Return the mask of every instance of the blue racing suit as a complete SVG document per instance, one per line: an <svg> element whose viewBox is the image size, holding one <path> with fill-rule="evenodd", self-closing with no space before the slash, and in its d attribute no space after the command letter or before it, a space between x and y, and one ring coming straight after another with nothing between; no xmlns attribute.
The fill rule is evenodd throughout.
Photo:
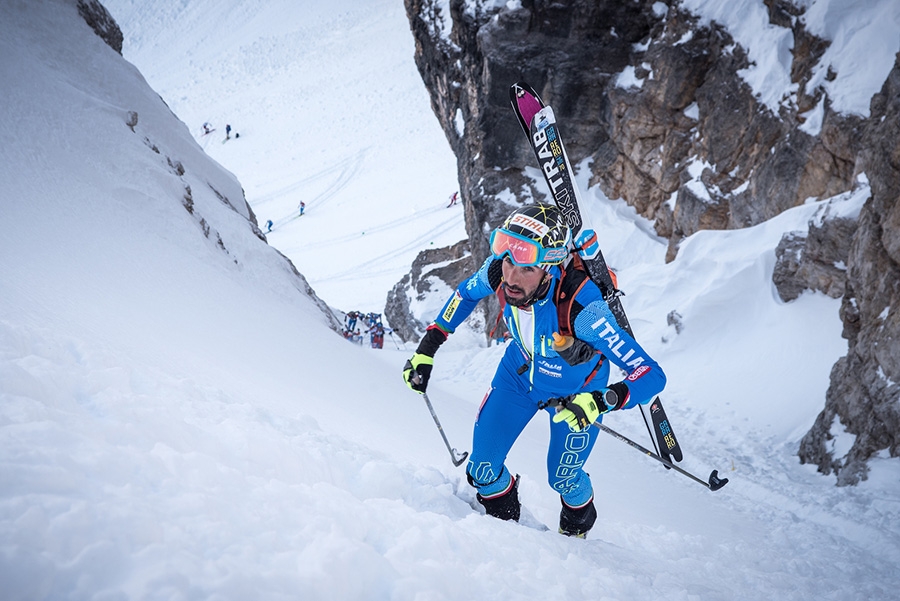
<svg viewBox="0 0 900 601"><path fill-rule="evenodd" d="M666 377L661 368L632 337L618 325L598 287L589 279L575 297L573 334L599 352L586 362L572 367L552 347L553 333L559 331L559 319L553 293L560 280L561 270L556 266L549 268L552 279L549 291L526 310L507 304L503 307L503 317L512 337L479 410L474 429L472 452L467 467L467 475L482 497L489 499L505 495L515 483L505 463L509 450L526 425L548 399L601 389L607 386L610 372L610 361L625 371L628 394L623 410L648 402L665 388ZM549 418L550 440L547 458L548 481L569 507L581 508L593 499L591 480L583 468L599 433L598 428L588 428L581 432L572 432L565 421L555 423ZM502 283L502 260L489 257L477 272L462 282L440 312L433 326L451 334L471 314L480 299L495 293Z"/></svg>

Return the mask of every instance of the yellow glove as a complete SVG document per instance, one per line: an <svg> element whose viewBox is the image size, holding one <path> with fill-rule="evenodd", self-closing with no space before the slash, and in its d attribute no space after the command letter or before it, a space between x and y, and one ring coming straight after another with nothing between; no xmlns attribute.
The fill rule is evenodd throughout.
<svg viewBox="0 0 900 601"><path fill-rule="evenodd" d="M433 366L434 361L433 357L420 353L416 353L404 364L403 379L411 389L421 394L426 391L427 385Z"/></svg>
<svg viewBox="0 0 900 601"><path fill-rule="evenodd" d="M585 392L559 399L553 399L548 403L557 407L557 412L552 421L556 423L565 421L573 432L580 432L588 428L603 414L615 409L619 408L619 400L616 391L606 388L592 392Z"/></svg>

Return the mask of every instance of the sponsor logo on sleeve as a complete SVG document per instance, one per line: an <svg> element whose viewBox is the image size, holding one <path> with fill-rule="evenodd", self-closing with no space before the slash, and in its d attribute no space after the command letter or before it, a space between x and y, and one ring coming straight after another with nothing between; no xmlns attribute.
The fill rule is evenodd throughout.
<svg viewBox="0 0 900 601"><path fill-rule="evenodd" d="M630 382L634 382L651 370L650 366L642 365L634 370L626 379L626 380Z"/></svg>
<svg viewBox="0 0 900 601"><path fill-rule="evenodd" d="M450 323L462 299L459 292L455 292L453 296L450 300L445 310L442 315L442 319L446 322Z"/></svg>

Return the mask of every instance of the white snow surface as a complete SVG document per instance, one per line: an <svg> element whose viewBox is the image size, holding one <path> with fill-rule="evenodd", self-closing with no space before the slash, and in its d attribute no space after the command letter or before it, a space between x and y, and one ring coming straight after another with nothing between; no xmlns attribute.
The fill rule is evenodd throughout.
<svg viewBox="0 0 900 601"><path fill-rule="evenodd" d="M0 288L0 587L2 599L332 599L439 600L472 599L895 600L900 582L900 464L882 454L872 460L868 481L846 489L797 460L797 445L823 406L831 365L846 352L836 300L808 292L790 304L779 302L771 281L775 247L784 232L805 229L826 203L851 214L863 192L805 205L748 230L698 233L683 243L676 262L664 264L665 245L631 208L589 189L590 216L619 279L636 334L667 371L666 407L686 454L681 466L705 479L713 468L732 481L715 494L609 436L601 436L587 467L593 478L600 516L587 541L557 535L559 499L545 483L546 421L534 419L509 455L525 509L549 532L482 516L461 468L454 468L423 400L403 385L399 371L412 348L367 349L347 343L328 328L326 316L302 291L279 247L333 306L377 311L394 277L370 272L402 270L420 248L456 241L462 233L461 209L445 208L456 170L413 64L413 45L400 2L133 2L108 3L127 34L125 54L149 79L105 45L78 17L75 0L0 2ZM502 351L459 336L440 349L429 395L453 446L468 451L474 415ZM266 245L247 223L241 188L261 221L287 218L302 198L309 214L277 229ZM605 423L645 445L649 443L638 411L610 415ZM201 122L231 123L242 136L227 143L198 137ZM681 333L666 323L671 310L681 315ZM293 246L316 258L305 262L289 252ZM139 113L134 132L125 124L130 110ZM194 213L184 210L188 185Z"/></svg>

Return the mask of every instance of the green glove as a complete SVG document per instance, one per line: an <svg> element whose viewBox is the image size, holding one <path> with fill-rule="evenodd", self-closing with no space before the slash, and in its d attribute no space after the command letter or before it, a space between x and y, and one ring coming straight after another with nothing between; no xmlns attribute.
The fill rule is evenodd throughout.
<svg viewBox="0 0 900 601"><path fill-rule="evenodd" d="M548 403L557 407L557 412L552 421L556 423L565 421L573 432L580 432L588 428L602 415L621 406L617 393L609 388L605 388L597 391L580 393L564 398L551 399Z"/></svg>
<svg viewBox="0 0 900 601"><path fill-rule="evenodd" d="M416 353L404 364L403 378L407 385L413 390L421 394L426 391L428 381L433 368L434 359L430 356L420 353Z"/></svg>

